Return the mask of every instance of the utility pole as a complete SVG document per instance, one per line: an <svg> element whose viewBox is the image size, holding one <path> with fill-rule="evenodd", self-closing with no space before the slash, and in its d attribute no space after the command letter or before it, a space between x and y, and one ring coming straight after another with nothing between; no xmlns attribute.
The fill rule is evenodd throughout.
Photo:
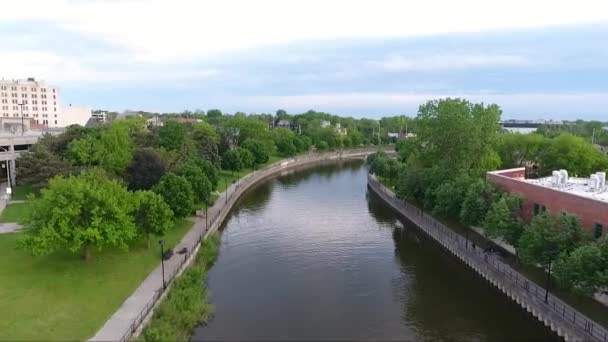
<svg viewBox="0 0 608 342"><path fill-rule="evenodd" d="M24 124L23 109L23 105L24 105L23 101L17 105L21 106L20 107L21 117L21 134L23 137L24 133Z"/></svg>

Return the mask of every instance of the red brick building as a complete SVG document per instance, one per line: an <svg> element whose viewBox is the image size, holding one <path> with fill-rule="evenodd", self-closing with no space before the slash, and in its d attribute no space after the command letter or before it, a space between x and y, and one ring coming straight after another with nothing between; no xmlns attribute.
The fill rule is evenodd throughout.
<svg viewBox="0 0 608 342"><path fill-rule="evenodd" d="M507 192L518 193L525 198L521 214L523 218L529 222L535 214L547 210L554 214L564 211L576 215L580 218L584 229L597 238L608 232L608 189L605 185L605 174L603 174L604 181L598 180L601 176L593 175L589 178L569 178L565 172L554 171L553 176L537 179L525 179L525 167L512 169L487 172L487 180L497 185Z"/></svg>

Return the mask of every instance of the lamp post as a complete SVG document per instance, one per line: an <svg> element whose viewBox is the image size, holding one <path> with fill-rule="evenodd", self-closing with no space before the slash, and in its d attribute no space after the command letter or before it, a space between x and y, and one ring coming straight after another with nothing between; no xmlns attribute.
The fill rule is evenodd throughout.
<svg viewBox="0 0 608 342"><path fill-rule="evenodd" d="M164 272L164 251L163 247L164 245L164 241L162 238L159 242L161 249L161 263L162 275L162 279L163 289L166 289L166 286Z"/></svg>
<svg viewBox="0 0 608 342"><path fill-rule="evenodd" d="M8 196L11 195L12 191L11 186L10 171L9 160L8 160L1 166L4 168L6 168L7 172L7 183L6 196L6 200L8 200Z"/></svg>
<svg viewBox="0 0 608 342"><path fill-rule="evenodd" d="M206 224L205 226L205 230L208 230L208 206L206 200L205 202L205 220Z"/></svg>
<svg viewBox="0 0 608 342"><path fill-rule="evenodd" d="M225 193L226 191L225 198L225 204L227 204L228 196L228 188L226 179L224 179L225 187Z"/></svg>
<svg viewBox="0 0 608 342"><path fill-rule="evenodd" d="M21 117L21 134L23 137L24 133L24 124L23 109L24 103L23 101L17 105L21 106L20 107Z"/></svg>

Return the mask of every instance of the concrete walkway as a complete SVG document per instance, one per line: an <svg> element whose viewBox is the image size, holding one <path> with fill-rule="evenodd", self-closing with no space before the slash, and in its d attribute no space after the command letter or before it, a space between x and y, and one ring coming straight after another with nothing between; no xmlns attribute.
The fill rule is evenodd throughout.
<svg viewBox="0 0 608 342"><path fill-rule="evenodd" d="M0 223L0 234L11 233L16 232L22 229L23 228L20 224L16 223Z"/></svg>

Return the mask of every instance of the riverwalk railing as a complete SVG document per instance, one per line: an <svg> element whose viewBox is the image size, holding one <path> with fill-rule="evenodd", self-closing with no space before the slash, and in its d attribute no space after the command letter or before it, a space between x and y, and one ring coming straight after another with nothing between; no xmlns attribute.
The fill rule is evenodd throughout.
<svg viewBox="0 0 608 342"><path fill-rule="evenodd" d="M458 257L526 309L533 312L541 321L567 340L576 340L608 342L608 331L601 325L581 313L550 293L545 303L545 289L539 286L501 260L496 255L487 253L459 234L455 232L419 208L397 198L395 194L380 183L373 175L368 175L368 185L372 189L398 211L419 227L424 232L442 245L447 250Z"/></svg>
<svg viewBox="0 0 608 342"><path fill-rule="evenodd" d="M227 187L223 193L216 200L214 205L207 210L207 220L205 224L204 218L197 217L197 221L192 229L195 230L197 223L201 226L193 242L186 246L185 253L181 254L176 253L174 257L184 256L179 262L170 273L165 275L165 287L159 286L152 297L144 306L121 337L119 341L128 341L142 325L162 298L165 291L169 289L175 279L188 265L196 256L197 248L206 237L218 229L234 204L247 189L263 179L278 172L285 171L293 167L301 166L309 163L343 159L353 156L363 156L373 153L379 149L383 150L392 149L392 146L380 146L319 153L312 153L278 161L263 168L254 171L240 178ZM165 263L165 267L170 266Z"/></svg>

